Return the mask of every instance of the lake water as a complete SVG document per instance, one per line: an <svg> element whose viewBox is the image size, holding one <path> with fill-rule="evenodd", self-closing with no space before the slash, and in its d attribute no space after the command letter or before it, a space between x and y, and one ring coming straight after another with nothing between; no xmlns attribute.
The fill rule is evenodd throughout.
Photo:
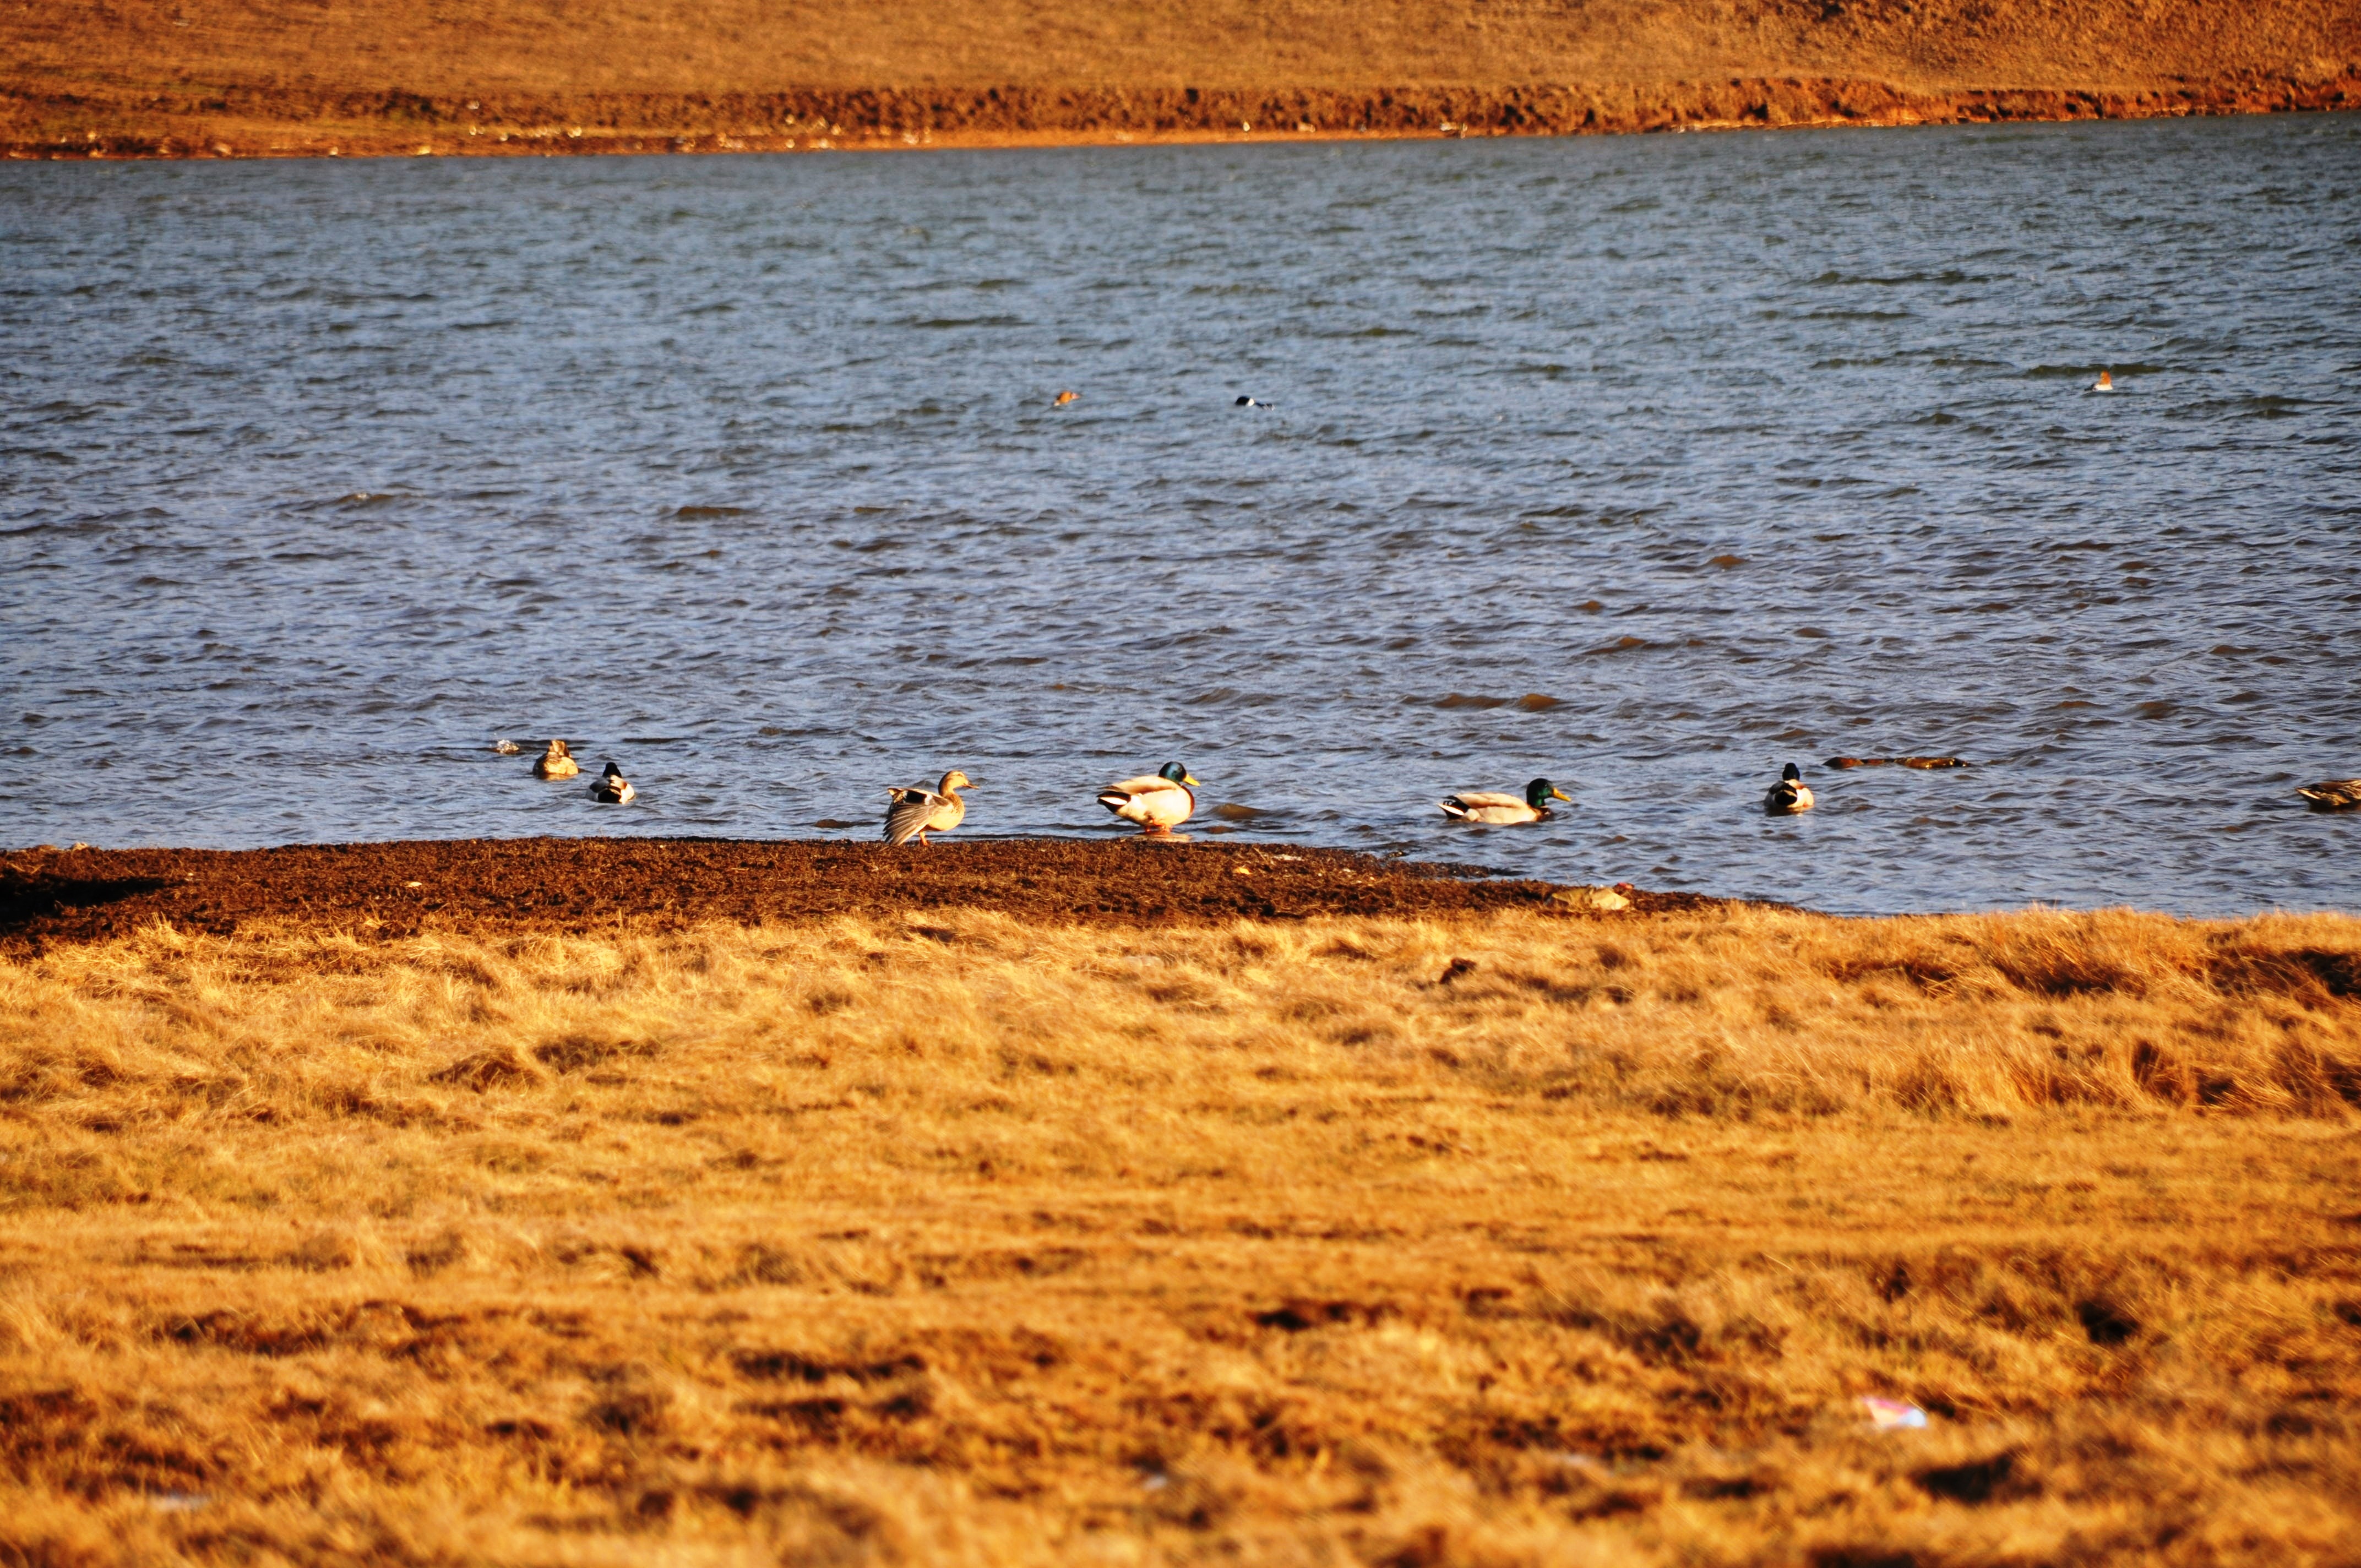
<svg viewBox="0 0 2361 1568"><path fill-rule="evenodd" d="M249 846L297 840L599 833L873 838L888 785L972 773L972 833L1104 833L1094 786L1179 758L1206 782L1199 827L1595 881L1781 896L1847 912L2129 903L2195 913L2361 905L2361 819L2306 814L2295 784L2361 773L2361 116L2001 128L784 157L0 165L0 842ZM1457 787L1517 788L1543 773L1577 802L1534 829L1453 829L1431 803ZM603 808L489 746L557 734L638 783L636 806ZM1766 821L1760 795L1788 760L1820 791L1816 814ZM1832 754L1960 753L1966 772L1825 771Z"/></svg>

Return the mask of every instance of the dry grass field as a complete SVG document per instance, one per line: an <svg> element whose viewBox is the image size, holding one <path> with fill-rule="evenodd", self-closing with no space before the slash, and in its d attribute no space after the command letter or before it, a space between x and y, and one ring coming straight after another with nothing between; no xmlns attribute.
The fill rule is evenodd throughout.
<svg viewBox="0 0 2361 1568"><path fill-rule="evenodd" d="M563 153L1210 137L1604 131L1714 125L2057 118L2361 106L2361 9L2338 0L476 0L386 5L350 0L0 0L0 146L15 156Z"/></svg>
<svg viewBox="0 0 2361 1568"><path fill-rule="evenodd" d="M2121 913L1847 921L1732 906L1644 916L1534 913L1093 928L961 912L588 936L141 931L0 957L0 1563L1024 1563L2333 1564L2361 1559L2361 920L2322 916L2210 925ZM1927 1431L1872 1431L1863 1395L1916 1400Z"/></svg>

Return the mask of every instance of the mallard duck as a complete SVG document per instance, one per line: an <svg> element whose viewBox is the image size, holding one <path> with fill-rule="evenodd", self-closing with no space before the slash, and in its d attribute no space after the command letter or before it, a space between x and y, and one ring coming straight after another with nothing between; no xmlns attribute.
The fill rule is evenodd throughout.
<svg viewBox="0 0 2361 1568"><path fill-rule="evenodd" d="M621 774L616 763L610 760L606 765L602 776L590 786L590 795L595 801L615 804L627 804L635 798L636 790Z"/></svg>
<svg viewBox="0 0 2361 1568"><path fill-rule="evenodd" d="M1441 810L1454 820L1495 824L1518 824L1543 821L1553 816L1546 803L1552 799L1571 803L1573 798L1544 778L1536 778L1530 783L1522 796L1504 792L1464 792L1447 796L1438 803Z"/></svg>
<svg viewBox="0 0 2361 1568"><path fill-rule="evenodd" d="M1812 809L1815 803L1813 792L1801 782L1799 769L1790 762L1784 767L1780 781L1770 788L1765 798L1765 811L1771 815L1793 815Z"/></svg>
<svg viewBox="0 0 2361 1568"><path fill-rule="evenodd" d="M506 755L519 754L521 747L512 740L501 739L496 740L491 749L496 754Z"/></svg>
<svg viewBox="0 0 2361 1568"><path fill-rule="evenodd" d="M1192 788L1201 783L1180 763L1175 761L1165 765L1157 774L1136 777L1105 786L1096 796L1097 801L1119 817L1136 823L1149 832L1168 831L1189 819L1196 805Z"/></svg>
<svg viewBox="0 0 2361 1568"><path fill-rule="evenodd" d="M2300 788L2297 792L2316 811L2337 811L2361 808L2361 777L2342 780L2325 781Z"/></svg>
<svg viewBox="0 0 2361 1568"><path fill-rule="evenodd" d="M946 832L958 827L965 817L966 806L957 790L974 787L964 773L955 769L947 773L934 791L921 786L889 788L890 805L884 829L884 841L895 846L905 844L915 839L924 846L930 832Z"/></svg>
<svg viewBox="0 0 2361 1568"><path fill-rule="evenodd" d="M2111 392L2114 389L2110 372L2103 370L2099 375L2097 381L2088 389L2093 392L2103 393Z"/></svg>
<svg viewBox="0 0 2361 1568"><path fill-rule="evenodd" d="M575 776L579 773L578 763L572 758L567 742L562 740L550 740L545 754L535 762L533 772L536 777L544 779L558 779Z"/></svg>

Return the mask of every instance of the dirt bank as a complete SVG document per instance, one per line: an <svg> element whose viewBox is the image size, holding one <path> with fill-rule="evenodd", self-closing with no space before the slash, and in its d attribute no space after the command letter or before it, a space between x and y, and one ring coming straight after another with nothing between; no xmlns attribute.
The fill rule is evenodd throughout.
<svg viewBox="0 0 2361 1568"><path fill-rule="evenodd" d="M923 849L804 841L535 839L302 846L248 851L32 850L0 858L0 948L117 937L160 920L184 930L225 934L245 927L291 921L388 939L429 929L467 932L674 929L711 920L744 924L938 910L988 910L1048 923L1197 924L1326 915L1432 916L1549 907L1553 883L1455 876L1447 870L1323 850L1220 847L1180 841L969 841ZM1633 892L1631 907L1642 912L1695 908L1717 902L1692 894Z"/></svg>
<svg viewBox="0 0 2361 1568"><path fill-rule="evenodd" d="M2208 1L2163 8L2130 0L1604 0L1574 8L1531 0L1216 1L1183 7L1151 0L981 0L954 8L898 0L798 5L493 0L462 8L361 7L342 0L117 0L106 5L0 8L0 147L15 157L344 155L785 149L1178 139L1587 133L1751 125L1935 123L2339 109L2361 106L2361 9L2327 0Z"/></svg>

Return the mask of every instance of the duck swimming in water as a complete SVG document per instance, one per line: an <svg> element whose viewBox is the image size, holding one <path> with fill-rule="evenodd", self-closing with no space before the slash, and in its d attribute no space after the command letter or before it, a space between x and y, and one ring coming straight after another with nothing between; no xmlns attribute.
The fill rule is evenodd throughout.
<svg viewBox="0 0 2361 1568"><path fill-rule="evenodd" d="M1543 777L1532 780L1522 796L1504 792L1464 792L1444 797L1438 805L1446 817L1455 820L1492 824L1519 824L1543 821L1554 816L1546 804L1553 799L1571 803L1573 798Z"/></svg>
<svg viewBox="0 0 2361 1568"><path fill-rule="evenodd" d="M1054 399L1053 406L1061 408L1078 400L1080 395L1078 392L1069 389L1060 391Z"/></svg>
<svg viewBox="0 0 2361 1568"><path fill-rule="evenodd" d="M578 763L572 758L567 741L554 739L549 741L546 753L536 761L533 771L536 778L557 779L576 776L579 772Z"/></svg>
<svg viewBox="0 0 2361 1568"><path fill-rule="evenodd" d="M517 742L501 738L494 742L492 749L496 754L506 755L518 754L521 749Z"/></svg>
<svg viewBox="0 0 2361 1568"><path fill-rule="evenodd" d="M1274 405L1247 395L1242 395L1235 399L1234 407L1266 410L1271 409Z"/></svg>
<svg viewBox="0 0 2361 1568"><path fill-rule="evenodd" d="M2089 390L2101 393L2111 392L2114 389L2110 372L2103 370L2100 374L2096 382L2092 384Z"/></svg>
<svg viewBox="0 0 2361 1568"><path fill-rule="evenodd" d="M2325 781L2300 788L2297 793L2308 802L2312 810L2325 812L2361 809L2361 777L2342 780Z"/></svg>
<svg viewBox="0 0 2361 1568"><path fill-rule="evenodd" d="M1812 809L1815 804L1813 792L1801 782L1799 770L1794 763L1784 765L1780 781L1770 788L1765 798L1765 813L1776 816L1794 815Z"/></svg>
<svg viewBox="0 0 2361 1568"><path fill-rule="evenodd" d="M903 846L915 838L922 845L928 844L928 833L950 831L961 824L967 807L958 790L975 787L963 773L955 769L945 773L935 791L920 786L888 789L891 801L884 829L885 843Z"/></svg>
<svg viewBox="0 0 2361 1568"><path fill-rule="evenodd" d="M1156 774L1135 777L1106 786L1095 796L1099 803L1121 818L1138 824L1147 832L1168 832L1191 817L1196 802L1192 788L1201 784L1180 762L1169 762Z"/></svg>
<svg viewBox="0 0 2361 1568"><path fill-rule="evenodd" d="M616 763L610 760L606 765L602 776L592 784L589 793L594 801L615 804L627 804L635 798L636 790L621 774Z"/></svg>

